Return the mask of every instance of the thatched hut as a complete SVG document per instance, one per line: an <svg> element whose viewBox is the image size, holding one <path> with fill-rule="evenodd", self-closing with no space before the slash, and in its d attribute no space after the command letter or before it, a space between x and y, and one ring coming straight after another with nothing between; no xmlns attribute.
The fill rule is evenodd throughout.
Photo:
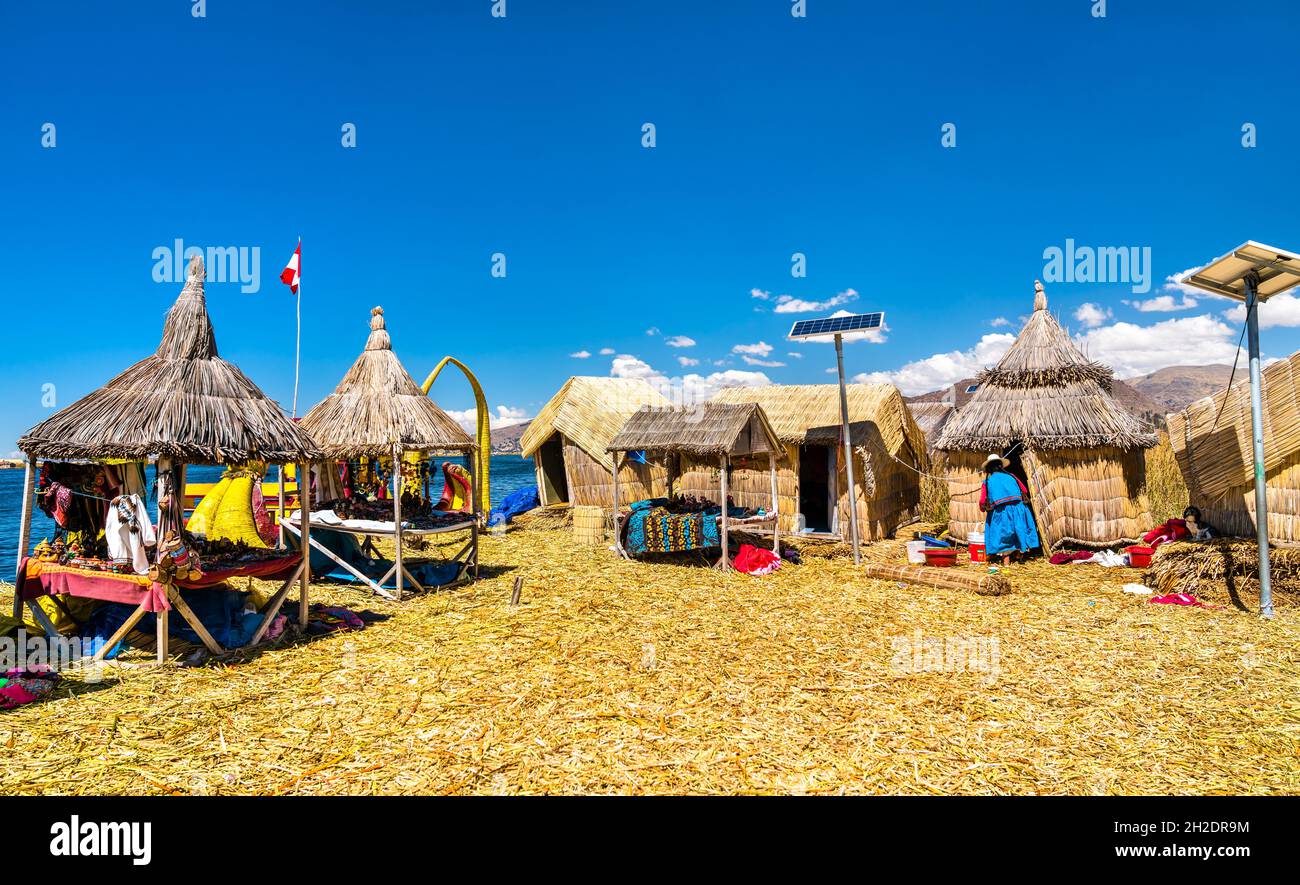
<svg viewBox="0 0 1300 885"><path fill-rule="evenodd" d="M613 497L613 461L606 447L631 415L643 406L666 407L670 402L642 379L574 376L569 379L535 417L520 439L521 456L534 459L539 499L543 505L563 503L611 508ZM619 478L627 501L666 494L666 467L648 458L649 463L624 463Z"/></svg>
<svg viewBox="0 0 1300 885"><path fill-rule="evenodd" d="M370 330L364 349L332 393L305 414L300 423L330 459L391 457L395 448L408 452L454 451L469 452L476 447L474 439L421 390L394 353L381 306L371 310Z"/></svg>
<svg viewBox="0 0 1300 885"><path fill-rule="evenodd" d="M841 438L841 409L837 384L723 388L714 398L716 402L761 404L785 449L777 465L778 494L782 533L794 530L797 513L802 515L805 527L816 534L847 537L850 501ZM886 538L919 514L920 474L928 465L924 437L897 389L891 385L847 385L851 443L855 456L859 536L864 542ZM738 506L764 507L771 496L766 464L733 463L730 490ZM717 485L713 469L682 473L681 486L687 494L699 494Z"/></svg>
<svg viewBox="0 0 1300 885"><path fill-rule="evenodd" d="M474 440L424 393L404 367L392 349L381 306L371 310L368 336L364 349L332 393L306 413L301 422L330 460L361 458L391 459L394 465L400 464L407 453L455 452L470 453L478 447ZM419 588L419 582L403 566L403 536L412 530L402 528L402 471L393 470L393 531L396 557L392 572L396 585L396 597L400 599L407 581ZM471 522L465 526L471 537L458 576L477 566L477 526ZM387 575L377 581L345 562L338 563L381 595L388 595L381 586ZM471 495L476 509L479 496Z"/></svg>
<svg viewBox="0 0 1300 885"><path fill-rule="evenodd" d="M907 403L909 411L924 435L928 446L932 446L941 434L944 427L956 411L952 403L939 401L927 401L921 402L916 401Z"/></svg>
<svg viewBox="0 0 1300 885"><path fill-rule="evenodd" d="M1072 546L1099 548L1134 542L1149 525L1150 515L1139 497L1145 478L1144 449L1156 445L1156 438L1111 397L1112 370L1085 357L1047 308L1047 297L1040 283L1035 283L1034 311L1014 343L996 366L979 374L973 398L948 421L934 447L942 453L949 487L951 530L960 540L984 527L984 516L978 505L982 463L990 453L999 453L1011 460L1011 471L1026 481L1045 548Z"/></svg>
<svg viewBox="0 0 1300 885"><path fill-rule="evenodd" d="M1206 521L1227 535L1252 536L1256 535L1252 427L1248 377L1230 387L1197 401L1167 418L1171 445L1189 493L1190 502L1200 508ZM1268 534L1273 541L1300 542L1300 351L1263 369L1262 387Z"/></svg>
<svg viewBox="0 0 1300 885"><path fill-rule="evenodd" d="M188 268L187 281L165 319L161 342L156 352L118 374L101 387L40 422L19 439L19 448L35 458L63 460L148 460L157 456L178 463L221 465L253 460L287 464L321 454L312 439L234 365L219 356L204 294L205 269L201 258L195 255Z"/></svg>
<svg viewBox="0 0 1300 885"><path fill-rule="evenodd" d="M718 516L722 555L718 564L725 569L731 565L728 553L728 537L731 520L728 514L729 476L735 459L759 459L768 462L769 493L762 516L754 515L745 522L745 528L772 531L773 551L779 551L778 505L776 462L783 448L761 405L710 402L685 407L643 407L631 416L606 448L619 466L625 452L638 451L661 456L668 472L667 486L672 488L674 476L687 471L711 470L718 478L717 485L705 497L714 500L722 510ZM612 473L616 547L626 557L620 538L618 509L621 503L638 499L620 496L619 473Z"/></svg>

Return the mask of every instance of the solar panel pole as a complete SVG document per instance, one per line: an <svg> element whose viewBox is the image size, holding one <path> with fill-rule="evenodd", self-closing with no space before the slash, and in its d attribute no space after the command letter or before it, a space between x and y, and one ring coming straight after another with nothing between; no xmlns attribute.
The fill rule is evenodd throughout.
<svg viewBox="0 0 1300 885"><path fill-rule="evenodd" d="M857 513L856 508L856 489L852 459L852 446L850 437L849 418L843 356L842 335L837 333L834 337L837 360L843 445L846 462L846 474L849 497L849 508L853 555L855 566L861 563Z"/></svg>
<svg viewBox="0 0 1300 885"><path fill-rule="evenodd" d="M1252 269L1243 279L1246 298L1250 394L1252 422L1255 496L1255 512L1259 561L1260 613L1263 618L1272 618L1274 613L1271 590L1271 571L1268 545L1267 500L1264 454L1258 310L1258 272Z"/></svg>

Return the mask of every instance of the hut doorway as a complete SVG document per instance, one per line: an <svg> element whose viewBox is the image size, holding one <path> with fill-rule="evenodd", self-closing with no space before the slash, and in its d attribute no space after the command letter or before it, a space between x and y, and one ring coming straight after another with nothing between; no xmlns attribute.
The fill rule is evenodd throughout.
<svg viewBox="0 0 1300 885"><path fill-rule="evenodd" d="M799 451L798 494L799 512L804 515L806 529L815 533L830 534L835 531L835 511L836 491L835 487L836 449L830 446L818 445L800 445Z"/></svg>
<svg viewBox="0 0 1300 885"><path fill-rule="evenodd" d="M538 475L543 504L567 503L569 499L569 492L564 460L563 442L560 433L554 433L536 452Z"/></svg>
<svg viewBox="0 0 1300 885"><path fill-rule="evenodd" d="M1023 483L1027 489L1030 488L1028 475L1022 458L1023 444L1019 442L1015 442L1011 447L1010 452L1004 456L1009 462L1007 471L1018 478L1022 484Z"/></svg>

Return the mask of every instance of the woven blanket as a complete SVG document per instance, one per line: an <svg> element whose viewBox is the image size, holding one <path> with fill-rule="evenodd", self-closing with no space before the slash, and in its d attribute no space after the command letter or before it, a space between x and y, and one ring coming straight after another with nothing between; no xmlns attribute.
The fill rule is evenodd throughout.
<svg viewBox="0 0 1300 885"><path fill-rule="evenodd" d="M625 548L630 554L679 552L721 548L717 516L721 510L716 508L690 513L672 513L663 506L638 506L657 502L657 498L633 504L627 523Z"/></svg>

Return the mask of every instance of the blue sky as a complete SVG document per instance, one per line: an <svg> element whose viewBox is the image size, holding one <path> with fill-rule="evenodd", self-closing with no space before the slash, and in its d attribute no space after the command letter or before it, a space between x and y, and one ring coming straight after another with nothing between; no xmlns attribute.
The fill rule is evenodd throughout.
<svg viewBox="0 0 1300 885"><path fill-rule="evenodd" d="M13 327L0 360L4 386L0 450L46 414L41 385L53 384L63 406L152 350L179 283L154 281L154 250L175 243L260 249L260 291L243 293L238 282L208 284L220 350L287 408L293 391L293 300L276 277L299 235L303 240L303 409L330 391L363 345L370 306L384 305L397 352L418 380L446 353L462 358L480 375L495 409L530 416L570 374L632 374L699 396L725 382L826 382L831 348L784 341L791 321L839 309L887 311L888 335L846 348L848 372L920 391L994 361L1027 312L1051 246L1149 248L1150 291L1125 283L1047 282L1050 303L1093 355L1128 376L1173 363L1231 361L1240 325L1226 303L1164 289L1168 278L1249 239L1300 249L1300 222L1284 194L1300 151L1300 121L1294 112L1300 15L1286 2L1117 2L1095 18L1092 1L880 4L807 0L805 17L792 17L790 0L638 3L508 0L504 19L491 16L492 0L351 3L209 1L198 19L189 0L0 5L0 290ZM1283 297L1263 311L1265 352L1276 357L1300 348L1300 299ZM450 411L472 406L469 389L449 375L434 395ZM356 148L341 145L343 124L356 125ZM793 254L806 255L806 277L791 276ZM506 277L491 275L493 253L505 254ZM643 147L643 124L655 124L656 146ZM955 124L956 147L941 143L945 123ZM44 124L54 124L55 146L42 146ZM1245 124L1253 125L1256 147L1243 147Z"/></svg>

